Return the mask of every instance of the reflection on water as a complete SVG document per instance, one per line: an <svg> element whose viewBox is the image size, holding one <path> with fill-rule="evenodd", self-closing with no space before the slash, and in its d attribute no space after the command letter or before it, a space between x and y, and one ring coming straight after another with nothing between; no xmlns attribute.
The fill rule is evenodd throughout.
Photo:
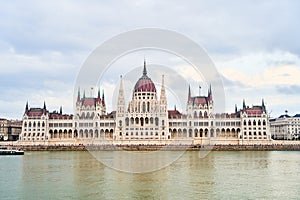
<svg viewBox="0 0 300 200"><path fill-rule="evenodd" d="M259 198L266 199L298 199L300 195L299 189L300 179L300 152L256 151L232 151L212 152L202 159L198 151L186 152L173 164L155 172L135 174L117 171L105 166L87 152L33 152L27 153L23 156L0 156L0 166L1 170L0 179L0 199L255 199ZM108 158L123 155L117 152L106 151L103 155ZM179 152L166 151L160 159L167 159ZM133 159L131 164L136 163Z"/></svg>

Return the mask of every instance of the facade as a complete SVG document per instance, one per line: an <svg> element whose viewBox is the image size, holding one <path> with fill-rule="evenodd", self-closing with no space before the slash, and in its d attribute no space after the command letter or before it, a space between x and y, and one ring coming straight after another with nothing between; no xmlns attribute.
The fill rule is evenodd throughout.
<svg viewBox="0 0 300 200"><path fill-rule="evenodd" d="M159 97L155 85L147 74L146 63L144 60L143 74L135 84L130 102L125 102L122 77L121 77L116 111L107 114L103 91L101 97L99 89L97 97L86 97L85 94L81 97L79 88L76 104L76 110L74 115L67 115L62 113L62 109L58 112L49 112L46 108L45 102L43 108L29 108L27 102L23 119L22 133L19 140L23 142L42 141L80 141L90 144L102 144L106 143L121 144L169 144L175 142L181 144L210 144L214 141L226 141L230 144L231 141L236 144L259 143L269 141L271 138L269 127L269 119L263 99L261 105L248 107L243 100L243 107L238 110L237 106L234 113L214 113L214 105L212 88L209 87L207 95L201 96L192 96L189 86L188 91L186 112L182 113L177 110L168 110L164 79L162 75L162 85Z"/></svg>
<svg viewBox="0 0 300 200"><path fill-rule="evenodd" d="M131 140L133 139L138 140L165 140L170 139L171 135L169 131L167 103L166 94L165 95L164 77L162 77L162 81L161 94L159 98L154 84L151 79L147 75L146 64L144 61L144 67L142 76L135 85L131 100L127 106L125 102L124 95L122 77L120 81L120 85L117 108L116 113L116 130L114 134L114 140Z"/></svg>
<svg viewBox="0 0 300 200"><path fill-rule="evenodd" d="M14 141L19 139L19 136L21 132L22 126L22 121L16 120L0 119L0 141Z"/></svg>
<svg viewBox="0 0 300 200"><path fill-rule="evenodd" d="M297 114L293 116L289 116L287 113L284 115L282 115L277 118L271 119L270 120L270 127L272 139L276 139L280 140L284 139L291 140L295 139L299 139L300 133L300 114Z"/></svg>

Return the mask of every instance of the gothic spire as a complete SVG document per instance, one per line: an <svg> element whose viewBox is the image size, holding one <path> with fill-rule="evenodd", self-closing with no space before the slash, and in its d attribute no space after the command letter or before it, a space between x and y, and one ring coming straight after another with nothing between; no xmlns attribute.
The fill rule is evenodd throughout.
<svg viewBox="0 0 300 200"><path fill-rule="evenodd" d="M28 111L29 110L28 101L27 101L25 109L25 111Z"/></svg>
<svg viewBox="0 0 300 200"><path fill-rule="evenodd" d="M60 115L62 115L62 106L60 106Z"/></svg>
<svg viewBox="0 0 300 200"><path fill-rule="evenodd" d="M124 111L125 101L124 94L123 85L123 81L122 76L121 74L120 79L119 91L118 98L118 107L122 107Z"/></svg>
<svg viewBox="0 0 300 200"><path fill-rule="evenodd" d="M190 86L189 84L188 93L188 102L192 101L191 100L191 91Z"/></svg>
<svg viewBox="0 0 300 200"><path fill-rule="evenodd" d="M81 101L80 100L80 87L78 87L78 89L77 102Z"/></svg>
<svg viewBox="0 0 300 200"><path fill-rule="evenodd" d="M143 72L143 76L146 76L147 75L146 64L146 60L144 58L144 65Z"/></svg>
<svg viewBox="0 0 300 200"><path fill-rule="evenodd" d="M166 104L167 101L166 98L165 88L164 75L162 75L162 84L161 89L160 100L162 104Z"/></svg>
<svg viewBox="0 0 300 200"><path fill-rule="evenodd" d="M243 99L243 109L245 109L246 108L245 99Z"/></svg>
<svg viewBox="0 0 300 200"><path fill-rule="evenodd" d="M100 93L100 87L98 87L98 93L97 97L97 101L99 104L101 100Z"/></svg>
<svg viewBox="0 0 300 200"><path fill-rule="evenodd" d="M104 89L102 89L102 104L105 105L104 93Z"/></svg>
<svg viewBox="0 0 300 200"><path fill-rule="evenodd" d="M46 109L46 104L44 100L44 104L43 109L47 110Z"/></svg>

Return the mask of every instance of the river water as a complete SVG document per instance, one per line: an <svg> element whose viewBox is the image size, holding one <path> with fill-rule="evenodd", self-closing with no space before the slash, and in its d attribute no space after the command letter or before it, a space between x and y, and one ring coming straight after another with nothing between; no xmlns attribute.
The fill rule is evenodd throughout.
<svg viewBox="0 0 300 200"><path fill-rule="evenodd" d="M106 166L93 157L89 152L68 151L66 152L26 152L24 156L0 156L0 199L101 199L219 199L300 199L300 152L296 151L219 151L211 152L202 159L198 151L187 151L177 160L165 168L150 173L128 173L118 171ZM106 151L106 157L118 153ZM165 155L173 155L172 151L165 151Z"/></svg>

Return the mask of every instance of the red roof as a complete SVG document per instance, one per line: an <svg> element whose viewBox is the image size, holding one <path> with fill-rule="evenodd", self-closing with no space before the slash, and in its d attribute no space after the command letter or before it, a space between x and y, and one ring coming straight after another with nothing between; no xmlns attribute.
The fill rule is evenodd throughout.
<svg viewBox="0 0 300 200"><path fill-rule="evenodd" d="M137 82L134 89L135 92L156 92L156 89L154 84L150 78L146 75L143 75Z"/></svg>
<svg viewBox="0 0 300 200"><path fill-rule="evenodd" d="M154 84L151 79L147 76L146 63L144 60L144 68L142 77L139 79L135 85L134 90L134 92L156 92L156 89Z"/></svg>
<svg viewBox="0 0 300 200"><path fill-rule="evenodd" d="M29 110L25 112L29 117L38 117L42 116L42 115L47 113L48 111L46 109L38 108L30 108Z"/></svg>
<svg viewBox="0 0 300 200"><path fill-rule="evenodd" d="M248 114L246 115L261 115L262 114L262 110L257 110L247 109L244 111Z"/></svg>
<svg viewBox="0 0 300 200"><path fill-rule="evenodd" d="M53 112L52 114L51 112L49 118L52 119L72 119L73 117L73 115L64 114L56 113L58 112Z"/></svg>
<svg viewBox="0 0 300 200"><path fill-rule="evenodd" d="M168 110L168 117L171 118L175 118L180 117L183 115L177 110Z"/></svg>
<svg viewBox="0 0 300 200"><path fill-rule="evenodd" d="M199 105L203 105L207 104L208 100L207 102L207 97L192 97L193 103L194 104Z"/></svg>
<svg viewBox="0 0 300 200"><path fill-rule="evenodd" d="M95 106L96 104L96 100L98 99L94 98L85 98L83 99L82 100L82 105L85 106Z"/></svg>

